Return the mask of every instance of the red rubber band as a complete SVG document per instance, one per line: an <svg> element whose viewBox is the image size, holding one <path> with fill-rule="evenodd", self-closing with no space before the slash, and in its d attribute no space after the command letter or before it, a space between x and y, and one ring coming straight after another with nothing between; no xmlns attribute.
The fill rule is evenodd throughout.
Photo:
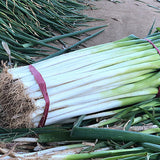
<svg viewBox="0 0 160 160"><path fill-rule="evenodd" d="M159 51L158 47L156 47L156 46L151 40L147 39L144 39L147 41L156 49L159 55L160 55L160 49Z"/></svg>
<svg viewBox="0 0 160 160"><path fill-rule="evenodd" d="M160 96L160 86L158 89L158 94L157 92L156 98L159 98Z"/></svg>
<svg viewBox="0 0 160 160"><path fill-rule="evenodd" d="M39 86L45 101L46 102L45 107L42 118L41 119L39 123L38 127L43 127L45 124L48 114L50 103L50 102L47 90L46 84L42 76L37 70L34 66L30 65L29 66L30 72L32 73L35 79Z"/></svg>
<svg viewBox="0 0 160 160"><path fill-rule="evenodd" d="M159 55L160 55L160 49L159 51L158 47L156 47L156 46L151 40L147 39L144 39L147 41L156 49ZM156 98L160 97L160 86L158 89L158 94L157 92Z"/></svg>

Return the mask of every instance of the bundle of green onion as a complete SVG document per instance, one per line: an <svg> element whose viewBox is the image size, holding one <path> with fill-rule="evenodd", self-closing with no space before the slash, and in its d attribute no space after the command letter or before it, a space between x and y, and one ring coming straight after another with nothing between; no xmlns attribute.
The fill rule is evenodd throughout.
<svg viewBox="0 0 160 160"><path fill-rule="evenodd" d="M75 51L40 62L33 64L34 67L40 72L46 83L48 93L50 101L50 105L46 125L63 122L70 119L84 114L95 118L102 112L101 116L103 116L103 111L119 107L130 105L153 98L158 94L158 87L160 84L160 74L159 70L160 66L160 56L157 51L147 40L138 38L132 35L118 41L91 47ZM0 98L1 110L0 114L1 120L1 127L19 128L20 127L37 127L42 117L45 107L45 101L37 83L30 71L28 66L18 68L6 69L1 73L0 82ZM159 33L148 37L157 47L160 47L160 41L158 40L160 37Z"/></svg>

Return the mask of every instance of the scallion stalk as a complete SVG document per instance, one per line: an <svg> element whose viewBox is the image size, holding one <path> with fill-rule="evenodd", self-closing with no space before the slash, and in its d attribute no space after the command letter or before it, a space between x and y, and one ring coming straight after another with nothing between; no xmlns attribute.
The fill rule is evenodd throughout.
<svg viewBox="0 0 160 160"><path fill-rule="evenodd" d="M140 39L132 35L118 41L91 47L75 51L33 64L36 69L40 72L46 83L48 93L50 101L50 106L46 123L48 125L61 122L68 119L73 119L78 116L85 114L92 117L100 112L104 113L106 111L119 107L123 107L154 98L158 92L158 87L160 84L160 74L159 70L160 66L160 59L155 48L144 39ZM5 122L2 126L14 128L22 127L37 127L40 120L43 114L45 106L45 101L38 85L30 71L28 66L27 66L5 70L1 75L0 92L0 103L3 109L2 109L4 113L1 119ZM150 37L157 47L160 47L160 43L157 39L160 35L154 35ZM6 121L4 114L11 114ZM18 109L13 109L15 105ZM100 114L105 116L107 114Z"/></svg>

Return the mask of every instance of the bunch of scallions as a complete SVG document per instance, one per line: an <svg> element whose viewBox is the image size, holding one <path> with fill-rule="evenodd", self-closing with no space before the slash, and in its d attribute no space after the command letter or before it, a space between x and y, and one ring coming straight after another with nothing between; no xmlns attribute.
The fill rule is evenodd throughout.
<svg viewBox="0 0 160 160"><path fill-rule="evenodd" d="M153 98L157 95L160 82L160 74L159 70L160 66L160 56L155 48L145 39L140 39L133 35L130 36L117 41L99 45L75 51L33 64L33 65L39 72L45 80L50 101L49 111L45 125L48 125L58 123L62 123L67 120L84 114L90 118L95 118L101 116L105 116L104 111L120 107L124 107ZM1 120L1 127L8 128L37 127L42 117L45 107L45 101L38 85L34 77L31 73L28 66L9 69L5 68L0 77L0 98L1 110L0 114ZM157 47L160 47L160 34L156 33L148 37Z"/></svg>

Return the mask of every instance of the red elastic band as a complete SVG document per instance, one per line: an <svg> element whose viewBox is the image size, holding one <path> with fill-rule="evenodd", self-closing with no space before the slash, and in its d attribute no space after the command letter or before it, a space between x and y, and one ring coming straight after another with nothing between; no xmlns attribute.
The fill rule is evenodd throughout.
<svg viewBox="0 0 160 160"><path fill-rule="evenodd" d="M151 40L147 39L144 39L147 41L156 49L159 55L160 55L160 49L159 51L158 47L156 47L156 46Z"/></svg>
<svg viewBox="0 0 160 160"><path fill-rule="evenodd" d="M50 102L49 97L47 91L46 83L45 82L42 76L37 70L34 66L30 65L29 66L30 72L32 73L35 79L39 86L43 96L46 103L42 118L41 119L39 123L38 127L43 127L45 124L48 114Z"/></svg>
<svg viewBox="0 0 160 160"><path fill-rule="evenodd" d="M159 98L160 96L160 86L158 89L158 94L157 92L156 98Z"/></svg>
<svg viewBox="0 0 160 160"><path fill-rule="evenodd" d="M151 40L147 39L144 39L147 41L156 49L159 55L160 55L160 49L159 51L158 47L156 47L156 46ZM158 89L158 94L157 92L156 98L160 97L160 86Z"/></svg>

